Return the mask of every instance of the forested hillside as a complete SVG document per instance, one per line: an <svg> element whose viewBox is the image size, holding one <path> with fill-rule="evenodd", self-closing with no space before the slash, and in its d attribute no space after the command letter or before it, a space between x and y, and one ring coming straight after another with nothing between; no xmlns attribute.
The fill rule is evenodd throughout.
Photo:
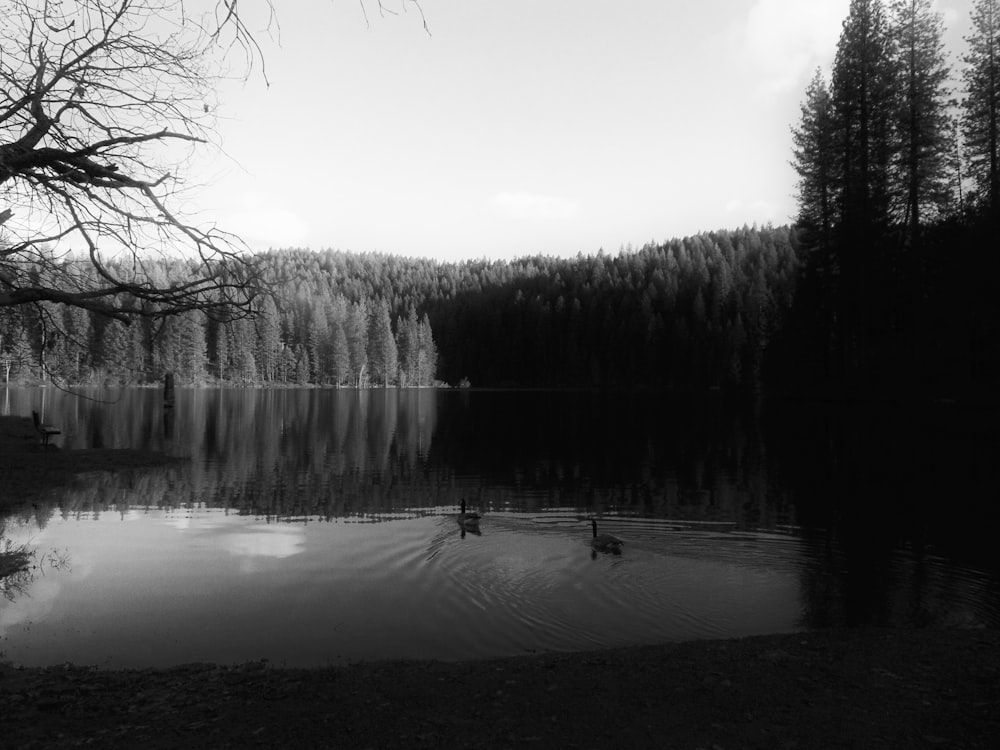
<svg viewBox="0 0 1000 750"><path fill-rule="evenodd" d="M760 382L765 351L792 303L798 266L790 228L765 228L709 233L635 250L566 259L539 257L512 261L443 263L385 255L287 249L269 252L257 259L273 293L260 301L256 317L226 321L211 319L199 312L126 326L74 308L46 304L39 315L16 309L0 311L3 348L14 378L39 378L42 366L61 383L141 383L159 380L167 371L190 383L358 385L430 385L437 379L452 384L542 386L756 387ZM179 278L185 270L180 263L161 268L166 278Z"/></svg>
<svg viewBox="0 0 1000 750"><path fill-rule="evenodd" d="M430 298L430 317L440 344L442 377L452 382L466 376L473 384L552 386L646 386L675 388L756 387L760 383L764 354L771 337L781 327L793 298L798 266L790 228L769 228L708 233L612 255L601 254L568 260L531 258L509 263L467 263L455 268L456 278Z"/></svg>

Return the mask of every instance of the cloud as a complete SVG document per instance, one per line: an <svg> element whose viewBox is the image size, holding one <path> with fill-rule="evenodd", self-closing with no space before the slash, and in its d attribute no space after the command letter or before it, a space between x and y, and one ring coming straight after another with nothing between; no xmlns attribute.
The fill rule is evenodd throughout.
<svg viewBox="0 0 1000 750"><path fill-rule="evenodd" d="M827 67L832 60L849 4L848 0L757 0L750 9L743 32L744 49L761 79L760 88L763 93L780 93L799 86L811 76L817 66Z"/></svg>
<svg viewBox="0 0 1000 750"><path fill-rule="evenodd" d="M517 219L568 221L580 215L580 208L578 204L571 200L564 197L518 192L501 192L494 197L492 203L494 209L506 216Z"/></svg>

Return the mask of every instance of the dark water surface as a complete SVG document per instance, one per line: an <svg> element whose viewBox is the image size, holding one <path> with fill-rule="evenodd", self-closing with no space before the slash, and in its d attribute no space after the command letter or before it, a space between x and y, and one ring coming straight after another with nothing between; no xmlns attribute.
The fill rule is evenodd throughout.
<svg viewBox="0 0 1000 750"><path fill-rule="evenodd" d="M414 657L457 659L778 632L843 624L1000 626L1000 577L992 515L998 500L996 413L937 406L903 408L771 402L735 406L718 399L681 399L645 393L469 391L179 390L176 409L165 415L158 390L86 391L87 399L49 389L10 389L0 395L1 413L27 415L35 408L63 430L62 447L150 447L190 459L180 465L137 473L93 474L4 522L3 538L32 546L40 565L0 602L0 657L24 666L72 662L110 667L269 659L275 664L320 665L351 660ZM589 519L626 542L622 556L592 554ZM463 534L454 517L462 497L484 515L480 534Z"/></svg>

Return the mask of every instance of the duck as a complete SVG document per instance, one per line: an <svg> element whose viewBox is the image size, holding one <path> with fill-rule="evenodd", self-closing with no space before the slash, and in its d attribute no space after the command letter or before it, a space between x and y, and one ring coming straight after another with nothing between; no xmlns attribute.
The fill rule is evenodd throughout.
<svg viewBox="0 0 1000 750"><path fill-rule="evenodd" d="M460 505L461 509L460 513L457 517L457 522L462 529L470 531L477 532L479 528L479 523L481 518L480 514L472 512L466 513L466 502L463 498Z"/></svg>
<svg viewBox="0 0 1000 750"><path fill-rule="evenodd" d="M596 519L591 519L592 529L593 535L591 541L591 546L596 551L618 555L622 554L623 541L611 535L603 534L598 535Z"/></svg>

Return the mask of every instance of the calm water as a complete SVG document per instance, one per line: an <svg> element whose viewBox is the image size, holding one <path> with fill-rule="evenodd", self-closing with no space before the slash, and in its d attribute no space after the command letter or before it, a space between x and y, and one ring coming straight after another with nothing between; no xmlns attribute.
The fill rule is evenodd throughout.
<svg viewBox="0 0 1000 750"><path fill-rule="evenodd" d="M0 393L0 413L28 415L34 407L62 428L62 447L149 447L189 459L178 465L144 472L84 475L72 490L40 496L30 512L5 519L3 536L34 548L38 567L0 598L0 657L18 664L86 663L109 667L268 659L277 664L320 665L353 660L410 657L458 659L777 632L844 624L1000 626L1000 579L990 512L997 499L995 415L946 408L882 409L773 404L728 408L719 400L672 399L648 394L521 392L180 390L175 411L166 418L156 390L86 391L87 399L48 389L13 389ZM622 556L592 554L588 518L626 542ZM462 534L454 516L462 497L484 515L480 535Z"/></svg>

